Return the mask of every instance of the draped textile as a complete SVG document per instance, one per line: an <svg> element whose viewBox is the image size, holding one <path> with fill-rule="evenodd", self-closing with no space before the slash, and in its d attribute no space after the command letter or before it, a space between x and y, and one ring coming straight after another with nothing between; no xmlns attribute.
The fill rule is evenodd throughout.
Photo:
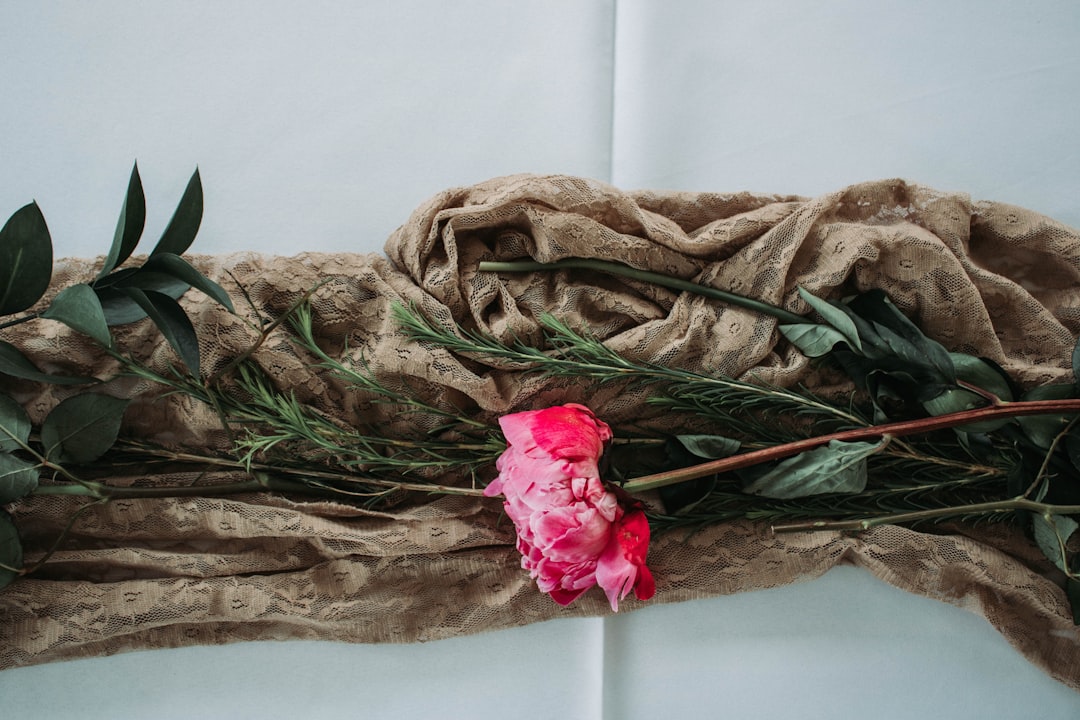
<svg viewBox="0 0 1080 720"><path fill-rule="evenodd" d="M881 287L926 333L951 349L995 360L1024 386L1071 380L1069 358L1080 327L1080 232L1025 209L891 180L859 184L816 198L745 193L629 192L576 177L522 175L444 191L422 205L387 241L385 256L305 253L290 258L244 254L196 257L193 262L237 298L237 318L193 291L182 300L200 333L204 370L212 374L256 339L249 320L280 315L308 289L323 282L313 298L316 333L322 347L335 356L366 360L376 377L413 388L432 403L451 403L489 421L509 411L567 402L584 402L617 429L628 424L664 429L671 419L645 404L641 393L536 375L494 360L463 359L406 338L389 313L393 302L414 303L426 316L504 337L541 342L540 314L550 312L630 358L835 393L845 388L779 338L772 319L701 297L582 270L506 275L476 272L479 260L600 258L712 285L806 313L797 286L824 297ZM562 609L538 591L518 564L511 527L496 500L468 497L409 498L378 512L331 500L254 494L239 497L118 500L80 514L62 548L42 570L0 591L0 668L141 649L261 639L328 639L353 642L425 641L554 618L610 613L599 590ZM906 529L889 525L858 534L823 532L775 535L758 523L740 521L655 538L649 557L659 588L654 602L670 602L777 586L818 576L837 564L856 564L895 586L980 613L1032 662L1080 690L1080 632L1073 626L1059 575L1019 529L1007 526ZM342 423L375 423L388 434L409 433L417 422L328 377L280 329L252 356L280 386ZM211 410L143 382L119 379L108 390L133 398L122 432L173 447L227 450L227 440ZM56 323L41 320L0 331L39 365L107 377L116 364ZM80 501L53 496L28 498L10 506L31 562L57 538ZM172 351L148 322L117 328L118 343L155 366L173 362ZM4 379L5 388L27 404L36 422L69 390ZM146 476L119 467L114 482L169 483L230 479L229 471ZM54 273L54 289L92 278L101 261L64 260ZM644 605L628 598L624 613Z"/></svg>

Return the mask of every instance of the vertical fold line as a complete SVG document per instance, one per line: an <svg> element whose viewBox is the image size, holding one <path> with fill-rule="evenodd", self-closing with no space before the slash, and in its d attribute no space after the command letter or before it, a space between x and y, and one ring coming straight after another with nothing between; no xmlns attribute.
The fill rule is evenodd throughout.
<svg viewBox="0 0 1080 720"><path fill-rule="evenodd" d="M616 137L617 97L616 92L618 68L617 63L619 54L618 49L619 31L618 33L619 0L612 0L611 7L609 68L609 82L608 105L609 109L608 138L608 168L606 182L614 183L616 160L615 154L616 148Z"/></svg>

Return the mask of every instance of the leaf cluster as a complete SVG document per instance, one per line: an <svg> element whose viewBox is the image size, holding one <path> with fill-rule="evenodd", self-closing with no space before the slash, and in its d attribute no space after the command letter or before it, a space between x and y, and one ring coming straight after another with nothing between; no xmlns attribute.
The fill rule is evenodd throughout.
<svg viewBox="0 0 1080 720"><path fill-rule="evenodd" d="M201 356L194 326L177 300L193 286L233 312L232 301L222 287L202 274L181 256L192 244L200 227L203 210L203 191L198 170L194 172L172 217L148 256L138 265L130 262L145 229L146 201L137 165L133 166L112 241L99 272L91 281L63 287L41 310L31 310L43 299L53 279L53 242L41 209L34 201L15 211L0 230L0 317L8 317L0 329L37 319L59 322L94 341L108 354L121 358L110 328L149 318L157 326L191 375L199 377ZM35 435L25 410L7 394L0 392L0 506L35 492L43 472L78 481L66 468L96 461L116 443L127 401L98 392L85 392L67 397L49 412ZM44 372L11 343L0 339L0 375L37 382L65 385L87 385L100 383L99 378ZM0 587L12 581L22 563L22 546L9 514L0 512Z"/></svg>
<svg viewBox="0 0 1080 720"><path fill-rule="evenodd" d="M0 230L0 316L19 315L0 326L5 327L38 318L60 321L109 350L115 348L110 328L151 317L192 375L200 374L199 347L194 327L177 300L193 286L233 312L232 302L225 290L194 268L182 255L192 245L202 221L203 192L198 169L193 173L179 203L158 242L140 265L128 265L144 231L146 212L145 197L137 165L132 169L112 242L101 269L91 281L65 287L39 312L26 312L40 301L51 284L53 264L52 239L40 208L35 201L17 210ZM44 373L10 343L0 340L0 374L33 381L63 384L83 384L95 381L91 378Z"/></svg>

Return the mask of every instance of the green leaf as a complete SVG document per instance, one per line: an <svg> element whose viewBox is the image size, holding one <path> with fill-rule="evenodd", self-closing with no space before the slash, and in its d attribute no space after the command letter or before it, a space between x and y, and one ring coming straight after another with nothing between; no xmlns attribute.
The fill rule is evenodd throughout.
<svg viewBox="0 0 1080 720"><path fill-rule="evenodd" d="M89 463L104 455L115 442L118 435L122 418L129 401L97 393L85 393L67 398L56 406L44 420L41 430L41 439L47 460L55 462Z"/></svg>
<svg viewBox="0 0 1080 720"><path fill-rule="evenodd" d="M1066 582L1066 592L1071 608L1074 625L1080 626L1080 581L1070 576Z"/></svg>
<svg viewBox="0 0 1080 720"><path fill-rule="evenodd" d="M181 306L173 299L164 294L153 291L146 291L136 288L125 288L121 290L134 300L152 320L192 374L198 378L200 371L200 352L197 335L191 322Z"/></svg>
<svg viewBox="0 0 1080 720"><path fill-rule="evenodd" d="M103 278L129 258L136 247L144 229L146 212L145 198L136 162L132 170L127 190L115 231L112 244L98 279Z"/></svg>
<svg viewBox="0 0 1080 720"><path fill-rule="evenodd" d="M957 378L992 394L1005 402L1012 402L1013 393L1010 385L1002 370L990 361L961 353L949 353L957 372ZM987 406L989 401L979 394L961 387L946 388L939 394L923 402L923 407L930 415L935 416L968 410ZM958 432L979 433L992 432L1013 421L1010 417L964 425L954 429Z"/></svg>
<svg viewBox="0 0 1080 720"><path fill-rule="evenodd" d="M172 276L154 272L143 274L141 268L124 270L126 276L103 286L95 286L95 291L100 301L109 326L123 325L140 320L146 317L144 309L123 291L123 287L136 287L141 290L158 292L175 300L182 296L190 288L188 284Z"/></svg>
<svg viewBox="0 0 1080 720"><path fill-rule="evenodd" d="M76 284L63 289L54 299L42 317L58 321L90 337L105 347L112 346L112 339L101 303L92 287L85 284Z"/></svg>
<svg viewBox="0 0 1080 720"><path fill-rule="evenodd" d="M0 510L0 564L9 568L21 569L23 565L23 555L21 541L16 527L11 517L7 512ZM18 577L19 573L0 567L0 590L10 584Z"/></svg>
<svg viewBox="0 0 1080 720"><path fill-rule="evenodd" d="M1078 529L1078 523L1069 516L1036 514L1033 518L1033 532L1036 542L1046 557L1050 560L1060 569L1068 573L1068 560L1064 552L1064 548L1070 537Z"/></svg>
<svg viewBox="0 0 1080 720"><path fill-rule="evenodd" d="M848 338L842 333L829 325L808 323L779 325L778 329L785 338L794 345L806 356L812 358L822 357L830 353L837 343L848 342Z"/></svg>
<svg viewBox="0 0 1080 720"><path fill-rule="evenodd" d="M987 406L987 399L975 393L962 388L947 388L942 393L921 403L930 416L937 416L979 408ZM968 424L954 428L956 432L975 433L985 433L992 432L1013 421L1010 417Z"/></svg>
<svg viewBox="0 0 1080 720"><path fill-rule="evenodd" d="M1076 386L1078 394L1080 394L1080 337L1073 349L1071 360L1072 368L1074 376L1074 386Z"/></svg>
<svg viewBox="0 0 1080 720"><path fill-rule="evenodd" d="M176 279L196 288L226 308L231 312L235 312L231 299L226 291L217 283L209 279L178 255L170 253L162 253L150 257L143 267L144 271L160 273Z"/></svg>
<svg viewBox="0 0 1080 720"><path fill-rule="evenodd" d="M960 353L950 353L949 354L956 372L957 379L973 385L994 395L1004 402L1010 402L1014 400L1014 394L1008 376L1003 369L991 360Z"/></svg>
<svg viewBox="0 0 1080 720"><path fill-rule="evenodd" d="M51 238L44 218L37 204L31 203L14 212L0 231L0 316L21 312L36 303L47 290L51 280L53 254Z"/></svg>
<svg viewBox="0 0 1080 720"><path fill-rule="evenodd" d="M1008 377L998 365L988 359L962 353L948 353L956 370L957 380L961 380L994 395L1005 403L1011 403L1013 399L1013 391ZM987 406L990 401L981 395L963 388L946 388L938 395L923 401L922 406L932 416L948 415L949 412L959 412ZM975 422L957 427L956 431L964 433L991 433L1012 422L1011 417L981 422Z"/></svg>
<svg viewBox="0 0 1080 720"><path fill-rule="evenodd" d="M0 452L9 452L20 449L27 443L32 428L30 420L21 405L8 395L0 393Z"/></svg>
<svg viewBox="0 0 1080 720"><path fill-rule="evenodd" d="M0 453L0 505L6 504L28 495L36 489L38 484L39 468L35 463L28 462L7 453Z"/></svg>
<svg viewBox="0 0 1080 720"><path fill-rule="evenodd" d="M1049 414L1018 417L1017 421L1030 441L1040 448L1047 449L1052 445L1055 438L1076 414ZM1076 389L1074 383L1063 383L1046 385L1034 388L1027 392L1020 398L1024 401L1035 400L1055 400L1075 397Z"/></svg>
<svg viewBox="0 0 1080 720"><path fill-rule="evenodd" d="M189 181L181 200L162 236L151 254L169 253L181 255L188 249L194 240L200 226L203 212L203 193L198 169L196 169Z"/></svg>
<svg viewBox="0 0 1080 720"><path fill-rule="evenodd" d="M826 323L840 333L852 347L860 351L863 349L860 337L854 322L843 309L837 307L825 300L818 298L799 286L798 291L803 300L807 302L822 318Z"/></svg>
<svg viewBox="0 0 1080 720"><path fill-rule="evenodd" d="M828 445L805 452L781 462L754 480L744 491L748 493L776 499L792 499L827 493L858 493L865 489L867 478L866 459L886 446L886 439L876 443L862 442L844 442L833 440Z"/></svg>
<svg viewBox="0 0 1080 720"><path fill-rule="evenodd" d="M674 438L686 450L697 457L707 459L717 459L730 456L737 452L741 446L741 441L715 435L678 435Z"/></svg>
<svg viewBox="0 0 1080 720"><path fill-rule="evenodd" d="M859 332L865 343L871 337L876 351L890 354L923 371L935 383L954 384L956 379L956 371L949 353L941 344L929 338L908 318L897 308L882 290L870 290L856 297L848 305L848 309L862 320L859 326L866 329ZM874 355L867 351L868 356Z"/></svg>
<svg viewBox="0 0 1080 720"><path fill-rule="evenodd" d="M34 381L62 385L83 384L99 382L96 378L88 377L53 375L42 372L13 345L5 341L0 341L0 373L13 377Z"/></svg>

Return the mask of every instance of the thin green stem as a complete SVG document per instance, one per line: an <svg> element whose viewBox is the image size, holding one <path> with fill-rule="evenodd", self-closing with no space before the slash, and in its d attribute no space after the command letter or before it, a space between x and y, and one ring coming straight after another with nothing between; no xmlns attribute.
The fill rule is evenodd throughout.
<svg viewBox="0 0 1080 720"><path fill-rule="evenodd" d="M41 313L34 312L19 317L13 318L0 324L0 329L4 329L10 327L35 319L40 317Z"/></svg>
<svg viewBox="0 0 1080 720"><path fill-rule="evenodd" d="M651 283L672 289L694 293L767 315L787 324L808 322L806 318L771 304L689 281L635 268L619 263L593 259L570 258L551 263L542 263L534 261L483 261L478 264L478 270L482 272L528 272L573 269L586 270L611 274Z"/></svg>
<svg viewBox="0 0 1080 720"><path fill-rule="evenodd" d="M969 515L987 515L997 513L1009 513L1019 511L1029 511L1041 514L1067 515L1080 513L1080 505L1056 505L1037 502L1021 497L1009 499L891 514L856 520L831 521L825 520L777 525L772 526L773 531L778 533L817 530L846 531L863 531L879 525L908 523Z"/></svg>

